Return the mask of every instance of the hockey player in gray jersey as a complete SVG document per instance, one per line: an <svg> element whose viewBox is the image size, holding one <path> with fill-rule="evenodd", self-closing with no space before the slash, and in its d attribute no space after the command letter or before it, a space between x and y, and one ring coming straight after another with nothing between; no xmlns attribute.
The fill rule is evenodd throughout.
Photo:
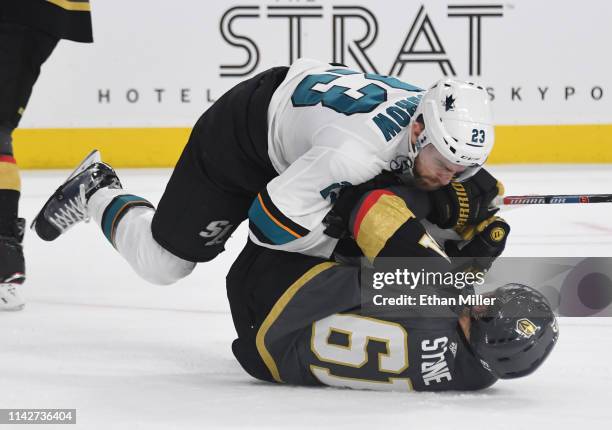
<svg viewBox="0 0 612 430"><path fill-rule="evenodd" d="M290 66L270 69L234 87L205 112L196 124L156 210L147 200L124 191L110 166L90 158L49 200L35 219L34 226L39 236L52 241L79 221L91 217L100 225L105 236L143 278L158 284L169 284L189 274L197 263L211 260L223 250L225 242L240 223L248 217L251 241L263 247L329 258L338 245L338 240L324 221L341 189L368 181L386 169L403 174L424 190L445 189L437 195L431 219L445 228L471 226L489 217L488 205L498 191L495 179L482 182L480 168L493 147L494 134L488 96L483 87L446 78L426 91L392 77L358 72L342 66L302 59ZM461 191L447 186L452 180L460 185Z"/></svg>
<svg viewBox="0 0 612 430"><path fill-rule="evenodd" d="M234 323L238 334L232 349L239 362L250 375L261 380L299 385L324 385L362 389L408 391L477 390L487 388L498 380L526 376L536 370L550 354L558 338L558 326L550 306L542 294L525 285L509 284L484 294L489 304L460 307L441 305L425 313L418 305L407 305L391 313L372 312L362 294L364 272L362 268L319 258L261 248L249 242L228 273L227 286ZM452 241L446 245L455 257L448 259L445 253L430 237L422 224L429 202L414 189L400 186L368 191L353 202L347 232L365 256L376 266L387 257L419 257L433 260L439 271L460 271L467 264L477 270L485 270L504 249L509 227L503 220L494 216L476 226L471 239L459 250ZM463 291L452 288L450 294L462 295ZM438 291L434 285L427 293L434 294Z"/></svg>

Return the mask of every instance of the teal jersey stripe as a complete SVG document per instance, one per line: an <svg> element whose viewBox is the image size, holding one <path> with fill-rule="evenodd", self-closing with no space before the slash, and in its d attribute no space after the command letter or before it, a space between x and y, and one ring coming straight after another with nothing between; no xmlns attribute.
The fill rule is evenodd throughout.
<svg viewBox="0 0 612 430"><path fill-rule="evenodd" d="M255 198L253 203L250 208L248 214L250 221L256 226L259 231L269 239L269 243L277 245L286 244L298 238L276 224L266 213L261 205L259 198Z"/></svg>

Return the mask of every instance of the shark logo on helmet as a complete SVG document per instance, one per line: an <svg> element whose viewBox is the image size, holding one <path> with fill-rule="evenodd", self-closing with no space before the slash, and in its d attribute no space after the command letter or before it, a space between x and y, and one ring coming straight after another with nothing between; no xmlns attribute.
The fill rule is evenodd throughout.
<svg viewBox="0 0 612 430"><path fill-rule="evenodd" d="M455 109L455 101L456 101L452 94L447 96L444 102L445 112L451 111Z"/></svg>

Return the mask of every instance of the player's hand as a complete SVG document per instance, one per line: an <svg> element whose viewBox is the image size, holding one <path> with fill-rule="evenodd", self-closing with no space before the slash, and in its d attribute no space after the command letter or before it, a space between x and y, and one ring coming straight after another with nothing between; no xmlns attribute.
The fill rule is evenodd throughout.
<svg viewBox="0 0 612 430"><path fill-rule="evenodd" d="M338 238L348 237L348 223L353 210L363 195L372 190L381 189L396 185L403 183L398 175L390 171L383 170L380 174L366 182L359 185L346 187L342 189L339 196L332 209L326 216L323 221L327 227L324 233L331 237Z"/></svg>
<svg viewBox="0 0 612 430"><path fill-rule="evenodd" d="M502 184L484 169L480 169L474 176L462 183L452 182L448 185L430 193L431 211L426 219L444 229L453 228L460 230L468 226L476 225L494 215L500 209L489 207L495 197L504 193ZM462 235L461 231L457 231Z"/></svg>
<svg viewBox="0 0 612 430"><path fill-rule="evenodd" d="M505 248L507 238L510 232L510 227L508 223L500 217L493 216L474 227L472 238L466 245L459 249L458 244L462 241L447 241L445 245L445 251L448 256L452 258L460 257L472 259L470 270L484 272L488 270L496 258L502 253Z"/></svg>

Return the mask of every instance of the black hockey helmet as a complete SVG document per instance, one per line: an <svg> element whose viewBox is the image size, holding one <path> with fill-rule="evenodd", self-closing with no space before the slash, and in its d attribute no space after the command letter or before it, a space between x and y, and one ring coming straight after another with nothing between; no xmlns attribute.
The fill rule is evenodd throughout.
<svg viewBox="0 0 612 430"><path fill-rule="evenodd" d="M558 338L559 332L555 316L547 300L541 293L530 287L519 284L507 284L483 296L496 298L491 306L473 308L472 313L469 344L474 353L486 369L502 380L525 376L536 370L544 361L552 350Z"/></svg>

